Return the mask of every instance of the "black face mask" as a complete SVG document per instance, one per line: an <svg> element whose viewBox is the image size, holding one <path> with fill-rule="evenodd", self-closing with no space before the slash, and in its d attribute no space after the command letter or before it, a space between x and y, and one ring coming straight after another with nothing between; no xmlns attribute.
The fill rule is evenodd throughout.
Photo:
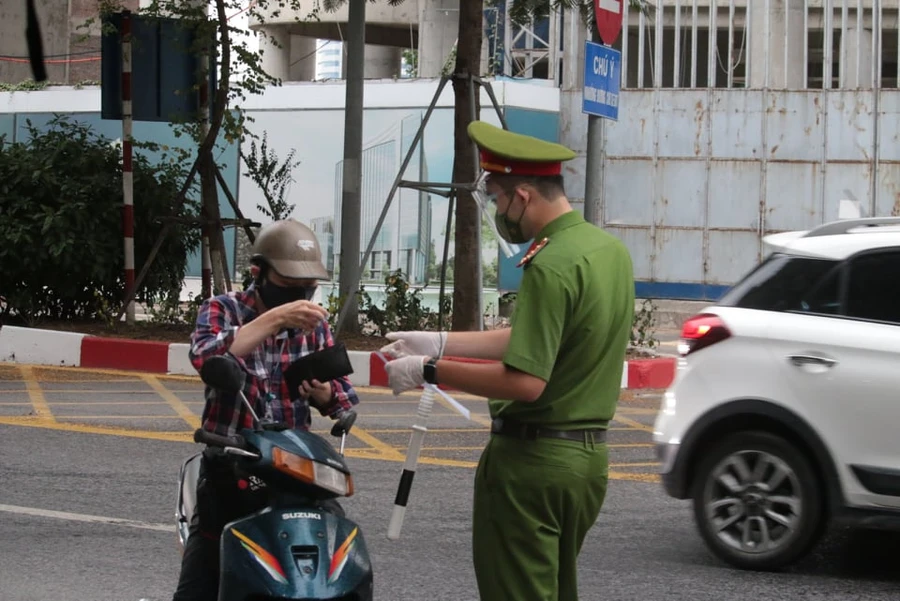
<svg viewBox="0 0 900 601"><path fill-rule="evenodd" d="M261 298L267 309L271 309L281 305L301 300L311 300L318 286L300 287L286 287L278 286L270 281L266 280L259 285L258 290Z"/></svg>

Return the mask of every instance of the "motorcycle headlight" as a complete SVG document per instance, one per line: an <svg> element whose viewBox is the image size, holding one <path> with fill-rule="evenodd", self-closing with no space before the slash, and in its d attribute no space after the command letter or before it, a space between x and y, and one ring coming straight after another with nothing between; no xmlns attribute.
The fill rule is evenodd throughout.
<svg viewBox="0 0 900 601"><path fill-rule="evenodd" d="M273 451L273 463L276 469L305 482L318 486L342 496L352 496L354 491L352 477L339 470L327 465L304 458L276 447Z"/></svg>

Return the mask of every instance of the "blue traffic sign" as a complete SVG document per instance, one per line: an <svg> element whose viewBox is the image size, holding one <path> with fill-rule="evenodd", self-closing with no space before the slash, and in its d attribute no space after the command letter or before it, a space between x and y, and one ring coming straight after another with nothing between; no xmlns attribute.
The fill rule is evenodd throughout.
<svg viewBox="0 0 900 601"><path fill-rule="evenodd" d="M621 70L621 53L613 48L587 40L585 50L584 82L583 95L583 113L597 116L613 120L618 120L618 112Z"/></svg>

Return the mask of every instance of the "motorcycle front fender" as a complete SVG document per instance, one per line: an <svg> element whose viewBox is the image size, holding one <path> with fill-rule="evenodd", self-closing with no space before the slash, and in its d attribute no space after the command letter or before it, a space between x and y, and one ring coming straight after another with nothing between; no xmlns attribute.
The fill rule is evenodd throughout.
<svg viewBox="0 0 900 601"><path fill-rule="evenodd" d="M371 561L361 529L355 522L318 508L304 507L280 507L276 509L267 508L226 525L221 540L220 601L229 601L255 595L266 595L284 599L324 599L347 598L368 601L372 599L373 582Z"/></svg>

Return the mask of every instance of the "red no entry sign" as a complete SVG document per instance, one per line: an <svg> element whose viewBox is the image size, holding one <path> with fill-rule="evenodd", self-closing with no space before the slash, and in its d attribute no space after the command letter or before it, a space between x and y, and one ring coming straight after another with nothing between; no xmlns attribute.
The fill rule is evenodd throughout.
<svg viewBox="0 0 900 601"><path fill-rule="evenodd" d="M622 29L623 9L622 3L629 0L594 0L595 18L601 40L605 44L610 45L614 44Z"/></svg>

